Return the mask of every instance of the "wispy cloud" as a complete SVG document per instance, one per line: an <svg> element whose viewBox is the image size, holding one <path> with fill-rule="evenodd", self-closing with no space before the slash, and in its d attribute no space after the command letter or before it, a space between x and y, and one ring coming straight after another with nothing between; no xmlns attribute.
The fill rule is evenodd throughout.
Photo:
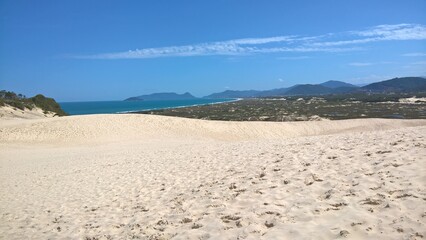
<svg viewBox="0 0 426 240"><path fill-rule="evenodd" d="M416 53L407 53L402 55L402 56L409 57L425 57L426 55L426 53L418 52L414 52Z"/></svg>
<svg viewBox="0 0 426 240"><path fill-rule="evenodd" d="M426 61L415 61L417 62L412 62L407 64L401 67L404 69L410 72L410 73L406 75L410 75L425 76L426 72Z"/></svg>
<svg viewBox="0 0 426 240"><path fill-rule="evenodd" d="M276 59L283 60L300 60L313 58L310 56L293 56L291 57L279 57Z"/></svg>
<svg viewBox="0 0 426 240"><path fill-rule="evenodd" d="M356 35L362 36L373 37L370 39L381 40L419 40L426 39L426 26L418 24L398 24L396 25L379 25L363 31L353 32Z"/></svg>
<svg viewBox="0 0 426 240"><path fill-rule="evenodd" d="M366 62L352 62L354 63L350 63L347 65L352 66L361 67L374 65L374 63Z"/></svg>
<svg viewBox="0 0 426 240"><path fill-rule="evenodd" d="M395 62L381 61L383 62L353 62L348 64L349 66L362 67L377 65L387 64L391 64Z"/></svg>
<svg viewBox="0 0 426 240"><path fill-rule="evenodd" d="M382 41L399 40L426 40L426 26L417 24L399 24L395 25L380 25L370 28L366 30L358 31L351 31L347 33L353 38L349 39L334 41L318 42L311 45L315 46L324 46L328 47L337 46L359 44Z"/></svg>
<svg viewBox="0 0 426 240"><path fill-rule="evenodd" d="M426 26L417 24L398 24L396 25L380 25L365 30L315 36L293 36L295 35L260 38L247 38L224 41L203 43L190 45L178 46L171 46L156 48L147 48L132 50L121 52L74 56L75 58L96 59L132 59L147 58L170 57L182 57L201 56L222 55L233 56L237 55L241 56L255 54L278 53L284 53L288 52L293 53L320 52L337 52L354 51L363 49L360 45L371 42L397 40L426 40Z"/></svg>

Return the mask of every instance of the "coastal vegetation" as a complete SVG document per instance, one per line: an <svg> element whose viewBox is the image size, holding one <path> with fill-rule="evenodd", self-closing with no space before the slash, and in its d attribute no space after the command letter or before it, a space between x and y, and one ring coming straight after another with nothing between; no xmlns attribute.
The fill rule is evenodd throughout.
<svg viewBox="0 0 426 240"><path fill-rule="evenodd" d="M24 95L15 93L10 91L2 90L0 92L0 106L8 105L15 108L22 110L28 109L31 110L36 107L42 109L45 113L52 112L59 116L66 116L67 114L53 98L48 98L41 94L39 94L33 97L28 98Z"/></svg>
<svg viewBox="0 0 426 240"><path fill-rule="evenodd" d="M426 91L415 95L406 93L384 94L379 93L375 94L365 93L341 94L310 96L298 96L259 98L249 98L238 101L220 104L188 107L184 108L153 110L154 111L144 111L139 113L203 119L218 120L241 121L302 121L327 119L334 120L360 118L391 118L414 119L426 119Z"/></svg>

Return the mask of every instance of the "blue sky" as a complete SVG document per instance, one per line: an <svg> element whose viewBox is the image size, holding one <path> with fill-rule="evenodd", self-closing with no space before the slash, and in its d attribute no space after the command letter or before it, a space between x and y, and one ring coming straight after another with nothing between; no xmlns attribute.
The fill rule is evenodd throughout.
<svg viewBox="0 0 426 240"><path fill-rule="evenodd" d="M357 84L404 76L426 76L426 0L397 1L361 0L285 1L218 0L212 1L108 1L48 1L0 0L0 89L10 90L30 96L41 93L61 101L121 100L128 97L155 92L171 91L181 93L188 91L198 96L226 90L267 89L286 87L300 83L319 83L329 80L339 80Z"/></svg>

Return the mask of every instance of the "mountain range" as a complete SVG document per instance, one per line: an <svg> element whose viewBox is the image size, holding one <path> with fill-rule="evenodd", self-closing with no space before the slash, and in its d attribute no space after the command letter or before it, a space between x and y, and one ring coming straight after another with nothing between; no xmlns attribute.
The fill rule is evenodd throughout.
<svg viewBox="0 0 426 240"><path fill-rule="evenodd" d="M381 93L404 92L422 92L426 91L426 78L422 77L405 77L401 78L395 78L370 84L361 87L344 82L332 80L319 84L299 84L291 87L274 89L261 91L257 90L228 90L203 97L212 99L217 98L249 98L262 97L285 96L298 96L335 94L354 93ZM174 100L195 99L196 97L187 92L183 94L169 93L157 93L128 98L126 101L155 100Z"/></svg>
<svg viewBox="0 0 426 240"><path fill-rule="evenodd" d="M403 78L395 78L366 85L361 87L340 81L331 80L320 84L299 84L291 87L260 91L253 90L239 91L228 90L220 93L214 93L203 98L242 98L261 97L284 96L297 96L315 95L338 94L362 92L369 93L379 93L402 92L417 92L426 91L426 78L420 77L405 77Z"/></svg>

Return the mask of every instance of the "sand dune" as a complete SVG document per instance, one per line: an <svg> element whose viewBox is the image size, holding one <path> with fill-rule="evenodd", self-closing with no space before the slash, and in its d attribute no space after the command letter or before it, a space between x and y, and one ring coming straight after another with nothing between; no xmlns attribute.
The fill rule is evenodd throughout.
<svg viewBox="0 0 426 240"><path fill-rule="evenodd" d="M23 110L7 105L3 106L0 106L0 120L1 118L3 123L7 121L5 120L10 120L15 121L18 119L36 119L49 117L53 117L57 114L51 112L47 112L45 113L41 108L35 107L32 109L27 109Z"/></svg>
<svg viewBox="0 0 426 240"><path fill-rule="evenodd" d="M131 140L174 139L193 139L236 140L265 139L275 139L285 137L320 135L349 132L382 130L425 125L426 120L400 120L378 119L364 119L333 121L322 121L314 123L308 122L288 122L284 123L270 122L241 122L211 121L162 116L130 114L122 115L107 114L103 115L97 115L75 116L23 122L19 121L15 122L16 128L10 121L3 124L10 127L2 129L1 142L22 142L40 143L75 142L79 144L86 142L103 142ZM3 126L0 120L0 127Z"/></svg>
<svg viewBox="0 0 426 240"><path fill-rule="evenodd" d="M209 239L335 239L339 238L360 239L420 239L426 237L426 189L426 120L397 120L369 119L315 122L275 123L253 122L224 122L142 115L92 115L19 121L0 121L0 238L11 239L85 238L90 239Z"/></svg>

